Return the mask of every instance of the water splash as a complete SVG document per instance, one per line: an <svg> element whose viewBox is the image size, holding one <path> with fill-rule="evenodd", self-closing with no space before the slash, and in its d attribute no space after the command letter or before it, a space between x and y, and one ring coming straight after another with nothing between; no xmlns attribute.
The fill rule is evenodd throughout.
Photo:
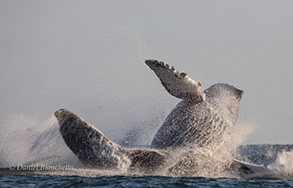
<svg viewBox="0 0 293 188"><path fill-rule="evenodd" d="M30 175L30 173L42 175L77 176L88 177L95 177L112 175L141 176L146 175L142 173L132 172L126 171L124 166L117 170L105 170L89 169L85 168L65 144L59 132L59 127L54 116L52 116L42 122L36 118L27 116L23 114L16 115L14 114L1 121L7 123L4 125L15 125L10 127L6 126L1 126L0 145L0 167L8 167L12 165L22 164L27 166L40 164L51 165L71 165L73 169L65 171L58 171L24 172L24 175ZM225 166L225 161L220 161L227 156L227 150L222 148L218 150L214 150L214 148L203 148L191 149L185 148L180 150L175 150L171 152L168 164L166 168L162 168L161 171L153 173L152 175L167 176L190 176L213 177L230 177L224 169L228 166ZM285 151L278 153L275 160L268 166L261 169L258 173L245 177L248 179L293 179L293 151ZM237 125L233 135L234 142L230 142L236 145L230 147L235 147L242 143L246 136L251 131L251 127L241 123ZM22 130L15 130L15 127L22 127ZM269 148L266 154L270 155ZM260 152L256 148L254 152ZM271 151L275 153L277 151Z"/></svg>
<svg viewBox="0 0 293 188"><path fill-rule="evenodd" d="M293 151L283 151L278 154L276 159L272 164L268 165L268 169L272 170L277 175L281 177L283 178L281 179L292 179L293 177Z"/></svg>
<svg viewBox="0 0 293 188"><path fill-rule="evenodd" d="M18 127L18 130L14 128L13 129L9 128L4 129L4 125L2 128L0 138L0 161L1 167L6 167L19 164L25 165L29 165L36 164L40 163L48 165L64 164L70 164L76 166L80 166L80 163L76 157L68 148L65 144L59 132L57 123L56 118L52 116L43 122L40 121L33 117L26 116L22 114L10 116L6 119L6 125L12 124L16 127Z"/></svg>
<svg viewBox="0 0 293 188"><path fill-rule="evenodd" d="M21 132L17 131L11 132L1 141L5 162L1 165L5 167L17 164L32 165L42 164L51 165L71 165L75 167L84 169L84 167L72 152L66 145L59 132L59 127L54 116L53 115L42 123L42 122L33 118L28 118L27 122L23 121L16 121L18 123L17 127L21 127L22 124L31 124L31 119L35 120L33 125ZM229 128L229 133L221 133L221 143L217 142L209 147L199 148L194 147L177 149L173 151L170 151L169 158L166 163L164 168L156 172L150 175L179 176L192 176L215 177L227 177L227 169L232 160L237 147L242 143L245 134L237 134L232 131L232 134ZM119 174L132 173L125 170L130 164L121 165L116 171L107 171L106 175L110 173ZM106 171L96 170L91 170L91 177L95 174L101 174ZM147 129L140 129L141 134L147 134ZM159 117L157 121L162 121ZM220 134L215 130L215 134ZM9 143L4 147L4 143ZM18 134L23 137L17 137ZM156 125L157 122L151 123ZM79 175L83 176L84 172ZM144 174L136 174L137 175L146 175ZM14 139L15 135L18 139ZM69 174L74 172L71 170ZM63 175L67 173L62 172ZM15 154L17 150L17 156Z"/></svg>

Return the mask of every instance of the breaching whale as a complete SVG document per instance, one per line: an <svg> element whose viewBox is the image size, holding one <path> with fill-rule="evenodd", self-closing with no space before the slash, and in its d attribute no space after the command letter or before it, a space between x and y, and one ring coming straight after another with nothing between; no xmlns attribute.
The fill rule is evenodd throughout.
<svg viewBox="0 0 293 188"><path fill-rule="evenodd" d="M236 149L233 144L232 131L238 115L240 101L244 93L243 91L227 84L215 84L203 91L200 82L192 80L187 74L176 71L174 67L157 60L146 60L145 62L154 72L158 77L165 88L172 96L182 99L167 117L165 121L156 134L151 143L151 148L133 149L123 147L113 142L105 136L97 129L80 118L69 110L61 109L54 113L60 125L60 132L66 144L84 165L90 168L107 169L123 169L133 172L140 172L146 174L156 174L157 172L165 175L184 176L192 176L203 175L216 176L224 172L234 171L243 174L253 173L263 167L262 166L254 165L235 160L234 156Z"/></svg>

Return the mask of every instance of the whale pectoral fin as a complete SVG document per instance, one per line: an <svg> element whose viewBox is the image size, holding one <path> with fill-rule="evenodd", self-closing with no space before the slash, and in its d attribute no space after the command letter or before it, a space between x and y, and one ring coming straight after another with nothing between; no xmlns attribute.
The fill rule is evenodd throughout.
<svg viewBox="0 0 293 188"><path fill-rule="evenodd" d="M98 130L94 127L90 125L80 118L68 110L64 109L61 109L57 111L56 110L55 115L59 122L60 128L60 132L66 144L79 159L83 164L89 167L99 168L106 169L113 168L117 167L124 157L125 149L116 144L111 141L106 137Z"/></svg>
<svg viewBox="0 0 293 188"><path fill-rule="evenodd" d="M169 93L174 96L178 98L183 99L194 102L200 102L205 100L205 93L202 91L200 82L192 80L187 74L183 72L181 73L175 70L175 68L168 65L163 62L155 60L146 60L145 63L153 70L160 80L162 84Z"/></svg>
<svg viewBox="0 0 293 188"><path fill-rule="evenodd" d="M271 170L266 167L262 165L253 164L242 161L240 161L235 159L230 167L230 169L234 172L235 172L241 176L241 177L246 178L256 178L258 174L259 175L268 174L272 174L272 170Z"/></svg>
<svg viewBox="0 0 293 188"><path fill-rule="evenodd" d="M88 167L94 168L105 169L116 169L120 167L129 165L130 170L136 171L147 172L147 173L152 172L160 167L164 163L166 155L164 152L148 149L127 149L120 146L111 141L98 130L94 127L90 125L76 115L70 111L65 109L61 109L55 112L55 114L60 126L60 132L66 144L79 159L82 163Z"/></svg>

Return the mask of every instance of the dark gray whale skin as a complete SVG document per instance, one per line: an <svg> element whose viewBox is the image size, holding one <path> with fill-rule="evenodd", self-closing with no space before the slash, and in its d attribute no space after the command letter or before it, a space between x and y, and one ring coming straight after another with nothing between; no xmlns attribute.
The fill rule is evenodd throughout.
<svg viewBox="0 0 293 188"><path fill-rule="evenodd" d="M212 148L217 147L223 143L223 137L230 136L231 132L231 128L236 122L238 115L240 101L244 92L234 87L227 84L216 84L203 91L201 89L201 83L194 81L188 77L186 73L180 73L165 63L154 60L147 60L146 63L156 74L168 92L175 97L183 99L168 116L163 124L158 131L151 143L152 149L133 149L125 148L111 141L98 130L68 110L62 108L54 113L58 120L60 127L60 132L66 144L85 166L90 168L107 169L115 169L126 168L127 171L141 172L145 174L154 174L163 169L169 169L169 172L176 170L177 168L184 169L185 160L176 159L176 164L172 164L170 169L170 160L177 148L211 147ZM235 160L227 165L227 170L232 170L244 174L253 173L252 165ZM197 165L192 164L187 167L193 172ZM176 83L178 87L173 85L171 83ZM186 175L190 175L187 169Z"/></svg>
<svg viewBox="0 0 293 188"><path fill-rule="evenodd" d="M204 147L221 142L223 132L224 133L229 133L233 127L237 119L239 110L239 104L244 92L234 87L227 84L221 84L221 83L213 85L204 91L206 95L206 100L198 103L193 103L184 99L174 108L156 134L151 144L153 148L164 149L172 147L183 147L187 146Z"/></svg>
<svg viewBox="0 0 293 188"><path fill-rule="evenodd" d="M172 111L168 116L153 139L151 146L155 148L162 149L184 147L206 147L212 145L216 145L228 136L238 117L240 100L245 92L227 84L219 83L211 86L203 92L201 88L201 82L192 80L186 73L181 73L175 70L176 69L161 61L153 60L147 60L146 63L154 72L158 77L165 88L171 95L181 99L183 99Z"/></svg>
<svg viewBox="0 0 293 188"><path fill-rule="evenodd" d="M129 164L128 170L147 173L156 170L161 167L164 162L167 155L166 155L164 151L160 152L159 150L143 149L127 149L120 146L116 144L111 141L106 137L98 130L86 122L70 111L65 109L61 109L55 112L56 119L58 119L60 132L66 144L85 166L90 168L107 169L115 169L121 167L121 165Z"/></svg>

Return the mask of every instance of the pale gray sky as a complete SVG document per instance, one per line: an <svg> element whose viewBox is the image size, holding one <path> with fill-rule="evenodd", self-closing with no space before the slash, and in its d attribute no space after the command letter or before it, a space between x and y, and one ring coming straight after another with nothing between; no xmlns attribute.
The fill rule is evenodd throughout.
<svg viewBox="0 0 293 188"><path fill-rule="evenodd" d="M293 1L248 0L242 1L229 0L217 1L204 0L200 1L186 1L154 0L144 1L128 0L122 1L56 0L44 1L0 0L0 7L0 89L1 119L10 114L24 114L41 119L49 118L58 108L68 108L110 135L112 131L118 131L125 126L139 125L162 116L166 116L179 100L169 95L163 88L156 77L143 61L149 58L162 60L174 66L177 70L186 72L195 80L201 80L204 89L217 82L228 83L245 91L240 110L240 122L254 127L254 133L247 139L247 143L292 143L293 97L292 71L293 49Z"/></svg>

